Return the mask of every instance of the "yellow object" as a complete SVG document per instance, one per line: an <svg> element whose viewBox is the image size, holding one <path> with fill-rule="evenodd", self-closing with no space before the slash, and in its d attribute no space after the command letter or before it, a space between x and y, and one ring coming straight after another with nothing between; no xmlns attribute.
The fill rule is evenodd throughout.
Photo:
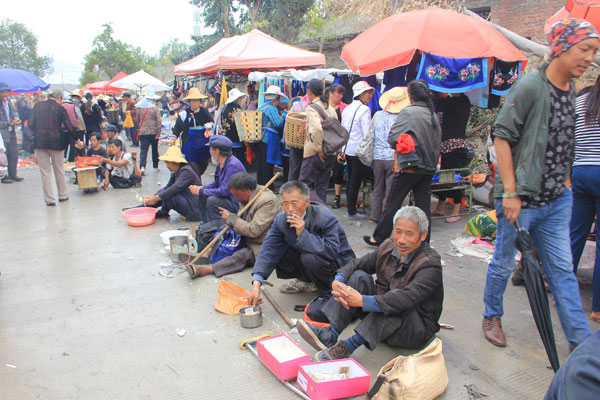
<svg viewBox="0 0 600 400"><path fill-rule="evenodd" d="M379 101L379 104L382 109L390 113L394 114L399 113L402 109L410 104L410 100L408 96L407 87L395 87L383 93Z"/></svg>
<svg viewBox="0 0 600 400"><path fill-rule="evenodd" d="M238 315L241 308L249 305L248 298L249 294L245 289L229 281L218 281L218 298L215 304L215 309L222 313L232 315Z"/></svg>
<svg viewBox="0 0 600 400"><path fill-rule="evenodd" d="M188 91L188 95L182 100L193 100L191 99L198 100L206 99L209 97L201 93L199 89L195 87L193 87Z"/></svg>
<svg viewBox="0 0 600 400"><path fill-rule="evenodd" d="M184 157L179 146L174 145L170 147L166 150L165 154L159 157L159 160L167 162L183 163L187 163L187 161Z"/></svg>
<svg viewBox="0 0 600 400"><path fill-rule="evenodd" d="M126 117L124 122L123 125L124 128L132 128L134 127L134 123L131 116L130 111L127 111L126 113Z"/></svg>
<svg viewBox="0 0 600 400"><path fill-rule="evenodd" d="M225 77L223 74L222 83L220 102L220 107L221 107L227 102L228 96L228 92Z"/></svg>
<svg viewBox="0 0 600 400"><path fill-rule="evenodd" d="M256 337L244 340L239 343L239 348L243 350L246 349L246 344L255 342L263 338L274 336L270 333L269 333Z"/></svg>

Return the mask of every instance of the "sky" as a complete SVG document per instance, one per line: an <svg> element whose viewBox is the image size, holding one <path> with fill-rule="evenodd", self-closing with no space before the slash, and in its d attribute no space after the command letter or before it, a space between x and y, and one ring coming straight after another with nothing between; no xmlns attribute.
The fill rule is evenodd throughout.
<svg viewBox="0 0 600 400"><path fill-rule="evenodd" d="M195 8L186 0L103 0L99 1L61 0L46 1L42 0L18 0L4 2L0 18L7 18L23 24L38 37L38 55L50 55L54 60L54 73L43 78L50 83L78 83L83 67L85 55L91 51L93 39L103 31L102 24L112 22L115 38L132 45L137 46L147 53L157 54L163 43L175 38L190 44L193 31L193 12Z"/></svg>

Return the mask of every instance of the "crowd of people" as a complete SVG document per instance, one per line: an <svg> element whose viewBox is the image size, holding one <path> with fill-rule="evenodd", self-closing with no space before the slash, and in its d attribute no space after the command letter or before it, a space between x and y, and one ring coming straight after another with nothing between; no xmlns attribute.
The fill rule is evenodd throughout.
<svg viewBox="0 0 600 400"><path fill-rule="evenodd" d="M123 188L139 185L146 169L147 151L151 148L154 169L162 159L172 175L166 186L153 195L142 198L145 206L159 207L156 218L169 218L172 209L189 221L201 221L200 232L229 225L244 241L233 253L208 264L186 266L191 279L210 274L218 277L252 267L250 304L262 303L260 288L274 271L279 279L290 280L279 289L286 294L306 292L317 293L306 312L309 320L298 322L299 334L317 350L318 360L345 358L362 344L372 350L380 343L411 349L422 349L438 333L444 293L440 255L430 246L432 205L431 183L440 159L442 168L461 168L467 163L465 134L471 104L465 95L432 95L426 82L419 80L385 91L379 100L381 110L373 115L368 106L375 90L365 80L352 85L352 103L341 102L347 89L338 84L326 86L322 80L309 80L304 97L292 100L276 85L264 90L264 102L258 106L253 85L246 94L234 87L222 108L206 104L211 100L194 87L176 103L186 104L177 111L173 132L182 145L171 145L162 157L157 156L161 122L157 101L168 110L169 102L149 93L137 104L128 92L101 105L91 94L70 93L51 92L46 101L39 101L28 114L14 111L6 95L8 89L0 84L2 107L0 126L8 160L7 182L17 181L15 127L27 120L41 173L46 205L56 205L50 173L53 168L58 188L58 201L68 200L62 158L84 154L102 157L98 177L106 187ZM576 98L572 79L583 75L600 45L600 37L590 24L577 20L566 20L552 27L550 60L519 80L508 96L493 126L498 172L494 194L497 223L496 248L486 276L482 328L485 339L497 346L507 345L502 325L504 292L515 265L515 221L531 233L571 351L591 336L589 321L584 313L575 272L590 228L600 208L600 125L600 81ZM346 182L347 220L366 219L365 207L358 202L360 189L367 177L375 182L368 219L377 224L373 232L362 239L376 250L357 259L341 224L330 209L342 208L341 191ZM239 138L235 115L245 109L262 111L261 140L248 146ZM288 149L281 145L287 112L305 112L305 147ZM597 246L591 320L600 321L600 250ZM462 193L442 192L434 214L445 215L444 200L452 197L455 205L445 222L457 222ZM141 146L140 165L117 136L123 126L132 146ZM361 158L362 144L369 135L373 138L372 167ZM278 189L265 187L273 180L275 164L284 167L284 182ZM123 115L113 124L104 124L103 112L115 106ZM355 318L361 320L351 338L339 340L340 334ZM331 138L339 125L348 135L342 146ZM202 183L210 160L217 167L211 183ZM334 202L327 204L327 190L334 186ZM413 195L414 206L402 206L410 191ZM247 213L237 216L237 212L248 205ZM101 147L101 140L108 140L108 149ZM441 124L436 108L444 113Z"/></svg>

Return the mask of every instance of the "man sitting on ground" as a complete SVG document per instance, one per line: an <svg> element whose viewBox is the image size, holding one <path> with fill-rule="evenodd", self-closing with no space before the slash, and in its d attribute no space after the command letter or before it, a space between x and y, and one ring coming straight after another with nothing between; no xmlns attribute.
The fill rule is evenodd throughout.
<svg viewBox="0 0 600 400"><path fill-rule="evenodd" d="M101 134L97 132L93 132L90 137L90 147L87 149L86 154L87 157L96 157L107 158L107 152L105 148L100 145ZM106 168L104 164L98 167L96 171L97 176L103 179L105 175ZM83 141L78 140L76 144L83 145Z"/></svg>
<svg viewBox="0 0 600 400"><path fill-rule="evenodd" d="M161 207L156 214L156 218L169 218L169 214L170 210L174 210L184 217L189 221L196 221L200 220L200 214L196 197L189 190L189 185L197 185L201 183L200 179L182 155L180 148L177 146L170 146L163 156L159 157L160 160L165 161L167 167L171 172L171 176L167 185L152 196L143 197L143 203L148 206Z"/></svg>
<svg viewBox="0 0 600 400"><path fill-rule="evenodd" d="M141 186L141 175L135 175L135 168L132 156L130 153L126 153L122 150L123 146L121 139L114 139L109 142L109 146L107 152L110 158L102 158L102 162L107 165L105 174L104 189L108 191L109 183L116 189L128 188Z"/></svg>
<svg viewBox="0 0 600 400"><path fill-rule="evenodd" d="M314 292L329 293L335 272L341 265L345 265L356 257L348 242L345 232L331 211L325 206L310 201L308 185L298 181L290 181L281 186L280 191L284 212L276 216L272 226L260 249L253 271L252 293L248 300L254 305L260 303L260 287L275 269L278 278L285 279L297 278L280 288L281 293Z"/></svg>
<svg viewBox="0 0 600 400"><path fill-rule="evenodd" d="M325 304L322 310L330 323L330 328L310 326L303 320L298 321L297 328L302 337L316 349L320 350L315 357L320 361L347 358L361 345L365 345L372 351L382 341L389 345L409 349L422 349L440 329L438 322L442 311L443 289L441 258L425 241L428 234L428 218L421 209L411 206L401 208L394 216L392 238L384 241L377 250L345 265L336 272L335 279L331 285L334 297ZM362 319L355 329L355 334L346 340L336 342L343 330L356 318ZM371 276L376 273L376 282Z"/></svg>
<svg viewBox="0 0 600 400"><path fill-rule="evenodd" d="M270 189L265 189L241 218L236 214L221 207L221 218L238 234L244 238L245 247L237 251L230 256L224 258L212 265L195 266L189 265L187 270L191 278L212 274L219 278L225 275L242 271L244 268L253 266L259 250L276 215L282 211L281 203L275 194ZM257 185L256 177L247 173L237 173L228 181L228 186L231 192L242 207L255 197L264 186Z"/></svg>
<svg viewBox="0 0 600 400"><path fill-rule="evenodd" d="M237 173L246 171L241 161L232 155L232 143L230 139L224 136L216 135L209 138L210 153L213 164L217 165L215 172L215 177L214 182L206 186L193 185L189 187L191 192L199 196L198 200L201 220L205 223L216 220L220 217L220 208L228 210L232 212L237 212L238 208L238 203L228 187L228 183L231 176Z"/></svg>

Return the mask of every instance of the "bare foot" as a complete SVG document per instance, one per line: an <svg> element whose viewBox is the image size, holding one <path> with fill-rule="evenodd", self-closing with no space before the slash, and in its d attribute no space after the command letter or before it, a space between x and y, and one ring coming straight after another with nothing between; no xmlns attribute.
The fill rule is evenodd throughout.
<svg viewBox="0 0 600 400"><path fill-rule="evenodd" d="M599 322L600 324L600 311L592 311L590 315L590 319L591 319L596 322Z"/></svg>

